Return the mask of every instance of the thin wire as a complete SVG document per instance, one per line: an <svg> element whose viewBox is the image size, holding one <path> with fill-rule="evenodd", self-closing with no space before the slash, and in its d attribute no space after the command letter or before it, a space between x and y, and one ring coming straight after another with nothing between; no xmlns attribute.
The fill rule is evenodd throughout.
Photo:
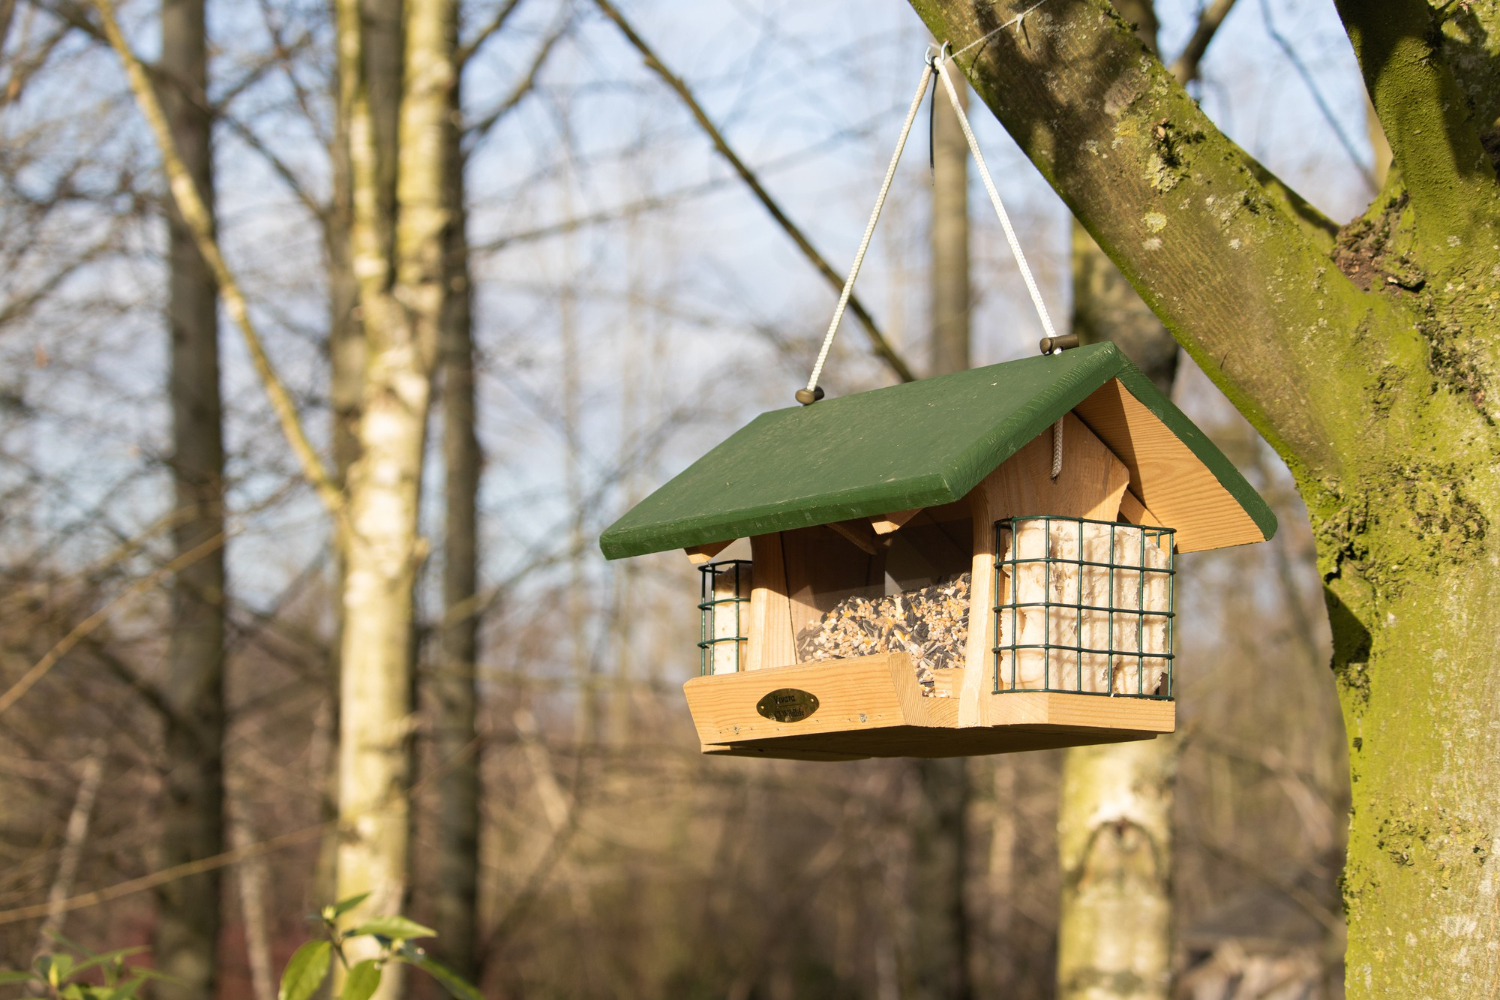
<svg viewBox="0 0 1500 1000"><path fill-rule="evenodd" d="M999 195L947 69L947 61L953 57L940 55L934 61L967 141L992 204L998 216L1011 249L1047 337L1057 336L1036 283Z"/></svg>
<svg viewBox="0 0 1500 1000"><path fill-rule="evenodd" d="M1040 0L1025 9L1008 21L965 46L950 54L950 58L956 58L988 40L995 35L1019 23L1030 13L1044 4L1049 0Z"/></svg>
<svg viewBox="0 0 1500 1000"><path fill-rule="evenodd" d="M837 306L806 387L809 393L814 392L851 294L889 190L896 170L914 121L930 83L933 72L933 66L928 62L924 66L919 85L911 103L880 189L876 202L842 291Z"/></svg>

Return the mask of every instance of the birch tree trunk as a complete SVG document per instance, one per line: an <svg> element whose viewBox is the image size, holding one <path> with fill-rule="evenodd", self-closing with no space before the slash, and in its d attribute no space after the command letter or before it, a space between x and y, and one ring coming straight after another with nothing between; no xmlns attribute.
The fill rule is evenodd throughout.
<svg viewBox="0 0 1500 1000"><path fill-rule="evenodd" d="M359 305L359 281L355 274L350 236L354 222L353 166L351 159L349 108L341 98L335 101L335 125L330 157L332 168L332 195L324 218L323 235L329 287L329 358L333 472L340 489L347 487L349 469L359 454L359 424L368 350ZM389 248L394 230L396 149L402 70L401 0L362 0L360 6L364 28L363 60L365 77L372 81L368 96L369 121L373 142L376 216L380 241ZM339 729L343 614L342 601L336 605L334 632L330 646L328 709L318 721L317 743L327 776L323 807L325 821L337 819L338 774L336 747ZM337 830L321 843L316 898L308 902L316 909L335 895ZM335 550L334 593L343 594L348 560L341 544ZM335 73L335 91L341 85Z"/></svg>
<svg viewBox="0 0 1500 1000"><path fill-rule="evenodd" d="M476 746L478 698L475 675L479 619L476 601L478 554L477 504L482 458L475 430L475 381L471 291L466 243L464 165L460 149L461 77L455 81L445 139L448 145L446 193L453 220L448 234L446 295L442 318L442 407L445 519L439 660L425 679L432 733L431 764L440 769L433 783L435 834L432 888L432 924L439 937L431 946L441 961L472 982L476 976L477 910L480 821L479 799L480 761Z"/></svg>
<svg viewBox="0 0 1500 1000"><path fill-rule="evenodd" d="M1173 809L1180 740L1161 736L1155 740L1068 749L1064 763L1059 805L1059 859L1062 873L1058 933L1058 996L1064 1000L1167 1000L1172 991L1174 950L1173 868L1174 864ZM1178 345L1080 223L1072 222L1073 330L1083 343L1113 340L1165 394L1171 393L1177 367ZM1116 0L1115 7L1151 52L1158 55L1156 19L1152 0Z"/></svg>
<svg viewBox="0 0 1500 1000"><path fill-rule="evenodd" d="M178 571L171 584L166 680L165 759L170 762L164 783L160 863L164 868L212 856L224 851L223 776L224 558L220 546ZM224 522L222 414L220 401L216 281L190 230L174 208L168 208L168 323L171 341L169 384L173 447L172 470L178 519L173 532L174 555L189 552L223 535ZM213 209L211 119L207 107L207 48L204 0L164 0L161 10L161 101L184 165L210 214ZM212 996L220 925L219 873L212 872L166 883L156 890L158 910L153 945L155 966L172 978L158 984L159 995L167 1000Z"/></svg>
<svg viewBox="0 0 1500 1000"><path fill-rule="evenodd" d="M965 892L968 850L967 826L970 794L968 764L963 758L916 760L919 813L912 818L911 931L907 948L911 997L935 1000L958 1000L972 995L969 955L971 928ZM930 375L940 375L969 367L971 298L969 269L968 148L956 116L941 92L933 127L933 157ZM958 87L960 95L966 102L967 87Z"/></svg>
<svg viewBox="0 0 1500 1000"><path fill-rule="evenodd" d="M1500 358L1495 331L1495 275L1500 274L1500 185L1490 153L1500 112L1500 8L1490 4L1432 6L1423 0L1335 0L1396 163L1365 215L1339 228L1229 140L1103 0L1049 4L1026 17L1024 34L998 28L1015 13L1010 6L964 0L915 0L930 29L959 48L990 35L959 61L980 95L1176 339L1286 461L1310 513L1333 637L1333 667L1349 739L1353 803L1343 891L1349 926L1346 983L1349 997L1474 997L1500 991L1500 951L1493 947L1500 906L1493 857L1500 834L1500 789L1491 778L1500 755L1500 674L1494 668L1500 624L1500 556L1491 526L1500 515Z"/></svg>
<svg viewBox="0 0 1500 1000"><path fill-rule="evenodd" d="M427 546L417 533L426 428L444 299L446 236L451 214L445 194L449 143L445 139L454 75L456 9L452 0L407 0L404 13L403 74L397 141L393 239L383 239L380 170L371 100L373 86L364 61L365 29L358 0L337 0L340 96L349 125L353 212L350 240L368 352L358 431L359 452L348 475L349 526L345 542L347 566L343 597L339 807L338 895L343 898L369 892L369 900L348 915L349 921L399 911L406 893L409 804L413 588ZM399 969L389 969L376 996L392 999L401 995ZM366 952L349 958L369 957L375 944L359 939Z"/></svg>

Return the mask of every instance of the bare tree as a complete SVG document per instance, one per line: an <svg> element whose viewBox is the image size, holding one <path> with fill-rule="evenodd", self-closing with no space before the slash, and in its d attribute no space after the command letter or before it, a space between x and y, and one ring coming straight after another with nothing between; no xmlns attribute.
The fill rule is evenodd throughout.
<svg viewBox="0 0 1500 1000"><path fill-rule="evenodd" d="M431 740L430 764L435 770L432 793L434 820L433 876L430 888L433 927L438 931L437 954L451 968L471 980L477 971L480 810L480 759L477 741L478 693L476 683L479 624L478 568L479 564L478 493L483 462L476 431L475 361L462 142L462 72L454 78L444 136L447 149L445 192L452 220L446 236L445 293L441 321L441 401L445 523L443 536L442 617L439 624L437 662L427 667L423 685Z"/></svg>
<svg viewBox="0 0 1500 1000"><path fill-rule="evenodd" d="M403 905L407 881L414 582L427 548L418 533L418 514L432 379L438 360L448 258L447 230L452 224L445 132L456 82L457 6L449 0L411 0L404 6L401 89L396 144L394 230L384 225L380 159L372 96L381 82L369 75L365 14L358 0L340 0L337 6L340 96L349 125L353 213L349 239L368 354L357 437L359 453L348 474L349 515L341 666L338 891L340 898L370 894L349 918L396 913ZM378 996L400 996L400 976L386 975Z"/></svg>
<svg viewBox="0 0 1500 1000"><path fill-rule="evenodd" d="M183 568L172 580L164 715L167 768L162 808L162 864L169 867L218 855L225 846L223 772L224 712L225 571L222 545ZM216 279L187 224L174 209L169 209L168 323L171 343L170 388L173 447L171 465L179 517L171 535L178 556L224 535L224 454L220 392ZM161 9L161 97L182 162L211 218L214 204L211 121L207 100L208 53L205 0L165 0ZM156 966L172 978L158 987L164 997L197 998L213 993L221 913L217 872L172 882L157 889L159 907L154 944Z"/></svg>

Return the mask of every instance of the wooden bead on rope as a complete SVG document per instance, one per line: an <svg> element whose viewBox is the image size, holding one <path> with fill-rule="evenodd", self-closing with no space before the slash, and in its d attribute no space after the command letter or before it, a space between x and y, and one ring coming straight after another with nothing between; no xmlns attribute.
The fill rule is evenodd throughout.
<svg viewBox="0 0 1500 1000"><path fill-rule="evenodd" d="M796 391L795 396L796 401L805 406L809 405L824 398L825 394L821 386L817 386L811 391L805 388L800 389Z"/></svg>

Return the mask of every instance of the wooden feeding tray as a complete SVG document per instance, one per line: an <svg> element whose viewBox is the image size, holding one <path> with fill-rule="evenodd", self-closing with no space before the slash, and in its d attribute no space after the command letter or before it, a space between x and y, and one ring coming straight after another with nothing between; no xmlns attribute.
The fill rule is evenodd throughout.
<svg viewBox="0 0 1500 1000"><path fill-rule="evenodd" d="M1118 698L1050 691L1009 692L986 695L986 726L960 727L958 689L962 670L941 671L937 683L948 697L925 696L907 653L886 654L691 679L683 688L705 754L810 760L851 760L872 757L941 757L966 756L1149 739L1175 729L1175 704L1170 700Z"/></svg>
<svg viewBox="0 0 1500 1000"><path fill-rule="evenodd" d="M702 747L707 754L820 760L961 756L1144 739L1172 731L1172 554L1260 541L1274 533L1275 517L1231 464L1114 346L1105 344L763 414L625 515L600 540L611 559L680 547L705 569L703 674L684 686ZM750 562L710 563L739 537L750 539ZM1058 432L1063 461L1052 473Z"/></svg>

